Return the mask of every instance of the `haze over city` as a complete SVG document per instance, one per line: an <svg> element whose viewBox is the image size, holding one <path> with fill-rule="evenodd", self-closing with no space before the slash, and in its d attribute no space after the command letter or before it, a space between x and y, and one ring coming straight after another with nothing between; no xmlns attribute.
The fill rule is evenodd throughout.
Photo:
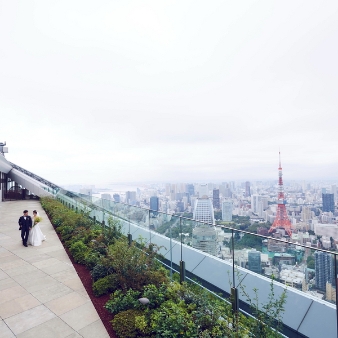
<svg viewBox="0 0 338 338"><path fill-rule="evenodd" d="M282 153L282 163L286 180L337 180L338 161L336 155L337 103L338 42L337 2L299 1L293 2L247 1L242 2L158 1L91 2L87 1L58 2L32 1L28 2L0 1L0 111L3 118L0 141L6 141L9 148L7 159L57 184L88 184L128 182L175 182L276 179L279 148Z"/></svg>

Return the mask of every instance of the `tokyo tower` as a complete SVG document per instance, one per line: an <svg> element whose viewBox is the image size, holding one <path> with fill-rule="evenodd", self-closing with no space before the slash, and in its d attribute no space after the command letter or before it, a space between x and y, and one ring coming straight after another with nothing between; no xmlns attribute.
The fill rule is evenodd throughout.
<svg viewBox="0 0 338 338"><path fill-rule="evenodd" d="M283 189L282 171L281 162L280 151L279 153L279 166L278 170L279 174L278 191L278 197L277 214L275 219L272 225L269 230L269 233L271 233L278 228L283 228L291 238L292 230L292 226L287 214L285 203L284 188Z"/></svg>

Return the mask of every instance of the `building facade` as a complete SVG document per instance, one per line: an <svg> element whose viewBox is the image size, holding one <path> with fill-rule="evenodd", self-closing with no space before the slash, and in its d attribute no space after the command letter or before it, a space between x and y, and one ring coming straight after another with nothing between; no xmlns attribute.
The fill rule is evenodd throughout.
<svg viewBox="0 0 338 338"><path fill-rule="evenodd" d="M250 183L251 182L247 181L245 183L245 197L250 197L251 195L250 187Z"/></svg>
<svg viewBox="0 0 338 338"><path fill-rule="evenodd" d="M322 291L326 291L326 284L327 282L331 284L331 285L335 285L334 274L333 255L323 252L318 252L318 251L314 253L315 259L315 275L316 287Z"/></svg>
<svg viewBox="0 0 338 338"><path fill-rule="evenodd" d="M114 201L120 203L121 199L120 200L120 195L118 194L113 194L113 197Z"/></svg>
<svg viewBox="0 0 338 338"><path fill-rule="evenodd" d="M333 192L332 194L327 193L323 193L322 196L323 208L323 212L330 212L334 213L335 206L334 205L334 196Z"/></svg>
<svg viewBox="0 0 338 338"><path fill-rule="evenodd" d="M232 218L233 204L231 200L226 200L222 202L222 220L225 221L229 222L232 221Z"/></svg>
<svg viewBox="0 0 338 338"><path fill-rule="evenodd" d="M159 209L159 198L156 196L151 196L150 199L150 210L155 211L157 212Z"/></svg>
<svg viewBox="0 0 338 338"><path fill-rule="evenodd" d="M217 249L217 235L215 227L206 225L202 225L194 228L192 234L192 246L197 249L212 255L216 257Z"/></svg>
<svg viewBox="0 0 338 338"><path fill-rule="evenodd" d="M213 189L213 205L214 209L220 209L220 200L219 191L220 193L219 189Z"/></svg>
<svg viewBox="0 0 338 338"><path fill-rule="evenodd" d="M215 225L214 211L213 207L212 202L209 198L205 197L203 198L197 198L195 204L194 208L193 217L196 220L210 224Z"/></svg>
<svg viewBox="0 0 338 338"><path fill-rule="evenodd" d="M260 273L262 272L261 263L261 254L260 252L255 250L252 250L248 252L248 269L256 273Z"/></svg>

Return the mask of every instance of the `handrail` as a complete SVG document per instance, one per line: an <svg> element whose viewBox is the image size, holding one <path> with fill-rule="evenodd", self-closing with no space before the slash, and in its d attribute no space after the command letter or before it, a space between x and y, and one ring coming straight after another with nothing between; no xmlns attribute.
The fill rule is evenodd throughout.
<svg viewBox="0 0 338 338"><path fill-rule="evenodd" d="M218 226L218 227L229 230L235 231L237 232L254 236L264 239L268 240L272 240L278 242L285 243L283 244L295 245L299 246L305 249L310 249L318 251L335 255L338 255L338 252L336 252L319 248L316 248L299 243L296 243L276 238L270 236L266 236L239 229L232 227L221 225L222 226ZM185 220L195 222L199 224L203 224L211 226L216 226L211 223L203 222L197 220L182 216L173 214L169 214L161 211L151 210L153 209L137 206L136 206L121 202L117 202L112 200L108 200L101 198L97 198L99 199L112 202L115 204L119 204L134 208L136 208L146 210L149 212L153 212L158 214L169 215L173 217L178 217ZM70 192L73 194L77 197L81 197L74 192ZM100 207L103 209L105 208Z"/></svg>
<svg viewBox="0 0 338 338"><path fill-rule="evenodd" d="M31 172L13 163L8 161L13 168L40 182L48 186L57 191L61 189L60 187L53 183Z"/></svg>

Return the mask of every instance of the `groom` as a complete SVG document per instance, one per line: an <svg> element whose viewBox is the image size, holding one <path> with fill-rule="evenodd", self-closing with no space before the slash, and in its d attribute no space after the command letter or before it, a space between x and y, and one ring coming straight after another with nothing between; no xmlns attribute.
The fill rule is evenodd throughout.
<svg viewBox="0 0 338 338"><path fill-rule="evenodd" d="M21 230L21 236L23 243L24 246L27 247L27 242L29 234L29 230L32 229L32 220L30 216L28 214L28 210L24 210L23 213L23 217L22 215L19 219L19 230Z"/></svg>

